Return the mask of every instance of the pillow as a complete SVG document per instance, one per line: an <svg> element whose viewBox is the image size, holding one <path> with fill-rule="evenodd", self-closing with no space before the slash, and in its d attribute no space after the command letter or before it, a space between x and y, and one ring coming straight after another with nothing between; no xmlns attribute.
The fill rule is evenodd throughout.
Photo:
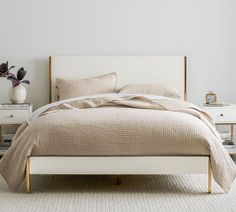
<svg viewBox="0 0 236 212"><path fill-rule="evenodd" d="M130 84L126 85L119 90L119 93L123 93L138 94L143 94L156 95L168 97L174 98L181 99L182 97L181 93L175 88L165 83L148 83L144 84Z"/></svg>
<svg viewBox="0 0 236 212"><path fill-rule="evenodd" d="M111 73L109 74L100 76L92 78L84 79L66 79L58 78L56 79L58 90L59 88L59 100L60 100L77 97L81 96L98 94L105 93L115 93L116 91L116 82L117 78L116 73Z"/></svg>

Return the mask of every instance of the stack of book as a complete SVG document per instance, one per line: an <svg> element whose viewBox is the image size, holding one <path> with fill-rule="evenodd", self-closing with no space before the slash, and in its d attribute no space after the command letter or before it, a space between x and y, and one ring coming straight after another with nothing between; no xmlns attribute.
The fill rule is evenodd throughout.
<svg viewBox="0 0 236 212"><path fill-rule="evenodd" d="M1 149L0 150L0 157L1 157L5 154L7 150Z"/></svg>
<svg viewBox="0 0 236 212"><path fill-rule="evenodd" d="M3 134L2 138L2 142L0 144L0 156L4 155L5 153L11 145L12 144L12 140L14 136L14 134L10 134L7 133Z"/></svg>
<svg viewBox="0 0 236 212"><path fill-rule="evenodd" d="M225 148L230 155L236 155L236 145L234 144L232 145L224 145Z"/></svg>
<svg viewBox="0 0 236 212"><path fill-rule="evenodd" d="M12 140L14 136L14 134L6 133L4 135L3 133L2 139L3 137L2 142L0 146L1 147L10 147Z"/></svg>
<svg viewBox="0 0 236 212"><path fill-rule="evenodd" d="M0 109L24 109L30 107L31 104L29 103L20 103L16 104L8 103L4 103L0 104Z"/></svg>

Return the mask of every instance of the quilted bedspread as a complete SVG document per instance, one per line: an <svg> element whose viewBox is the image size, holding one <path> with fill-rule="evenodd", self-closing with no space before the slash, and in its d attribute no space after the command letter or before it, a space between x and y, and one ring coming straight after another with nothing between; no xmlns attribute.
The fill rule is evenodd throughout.
<svg viewBox="0 0 236 212"><path fill-rule="evenodd" d="M147 156L151 156L206 155L210 155L214 180L226 191L228 191L236 176L236 166L224 148L221 140L212 122L211 117L200 108L188 102L159 96L120 94L104 94L64 100L47 105L35 111L32 116L29 122L23 124L18 130L13 140L13 144L8 151L0 161L0 172L10 186L15 189L19 187L25 176L25 164L28 156L33 156L51 155L58 156L135 156L139 155Z"/></svg>

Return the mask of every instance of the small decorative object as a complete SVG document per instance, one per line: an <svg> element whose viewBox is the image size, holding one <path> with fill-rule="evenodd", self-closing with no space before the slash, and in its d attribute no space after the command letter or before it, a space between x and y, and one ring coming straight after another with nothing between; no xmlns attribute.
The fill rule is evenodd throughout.
<svg viewBox="0 0 236 212"><path fill-rule="evenodd" d="M23 103L25 100L27 95L26 88L22 85L21 84L15 87L12 87L10 88L8 93L10 101L14 104Z"/></svg>
<svg viewBox="0 0 236 212"><path fill-rule="evenodd" d="M0 66L0 77L2 77L6 78L12 82L12 86L9 90L9 98L12 103L22 103L25 101L26 97L27 94L26 89L21 83L30 84L30 81L28 80L23 80L26 74L26 72L22 66L19 70L18 69L16 76L15 74L10 72L11 70L12 69L16 67L14 66L10 66L12 67L8 68L8 62L4 63L3 62Z"/></svg>
<svg viewBox="0 0 236 212"><path fill-rule="evenodd" d="M206 104L216 104L217 102L217 95L212 91L208 91L206 94Z"/></svg>

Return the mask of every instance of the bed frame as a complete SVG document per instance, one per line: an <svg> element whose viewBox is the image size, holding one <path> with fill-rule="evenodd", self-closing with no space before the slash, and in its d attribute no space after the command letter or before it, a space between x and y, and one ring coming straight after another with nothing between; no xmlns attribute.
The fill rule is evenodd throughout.
<svg viewBox="0 0 236 212"><path fill-rule="evenodd" d="M208 174L208 192L211 193L212 174L210 156L198 156L109 156L29 156L26 162L26 191L30 194L30 176L41 174L46 175L50 174L63 175L115 175L119 176L124 175L146 175L169 174ZM163 57L155 56L135 57L131 56L123 57L112 57L96 56L92 57L76 56L54 56L49 58L49 99L51 103L58 100L58 94L56 84L56 77L76 77L83 78L100 75L112 72L116 72L118 77L119 87L127 83L162 82L166 82L180 90L187 101L187 57ZM117 178L118 184L121 178Z"/></svg>

